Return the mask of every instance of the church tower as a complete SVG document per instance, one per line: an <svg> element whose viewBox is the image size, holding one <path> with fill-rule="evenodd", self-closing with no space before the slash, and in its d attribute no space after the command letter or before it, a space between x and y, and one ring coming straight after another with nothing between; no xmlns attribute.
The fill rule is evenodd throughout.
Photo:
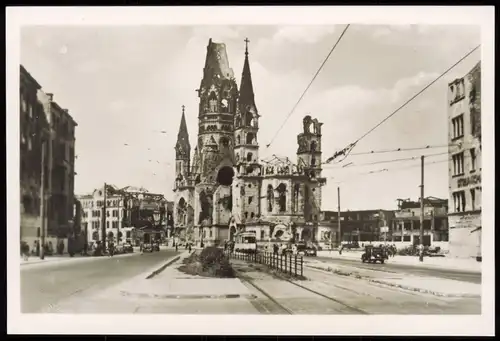
<svg viewBox="0 0 500 341"><path fill-rule="evenodd" d="M190 145L189 138L185 116L185 108L186 107L182 106L182 113L180 125L176 144L175 148L176 154L176 163L175 167L176 177L176 188L189 176L190 170L190 163L191 149Z"/></svg>
<svg viewBox="0 0 500 341"><path fill-rule="evenodd" d="M207 47L207 52L202 81L198 90L199 102L198 131L198 149L200 153L201 172L200 181L206 183L215 183L217 179L217 171L223 160L228 166L233 167L233 143L234 117L236 110L238 91L233 71L229 66L225 43L214 43L211 38Z"/></svg>
<svg viewBox="0 0 500 341"><path fill-rule="evenodd" d="M235 145L234 151L236 163L239 169L239 174L244 174L253 173L249 170L254 166L258 165L259 161L258 155L259 147L257 139L258 127L258 120L259 116L255 103L253 87L248 56L248 44L249 40L245 39L246 46L245 51L245 57L241 80L237 113L235 119L235 129L234 133Z"/></svg>
<svg viewBox="0 0 500 341"><path fill-rule="evenodd" d="M321 210L321 187L325 182L322 174L321 129L322 123L308 115L303 120L303 132L297 136L298 147L297 154L297 165L303 169L305 174L310 178L304 189L304 217L306 221L318 221Z"/></svg>
<svg viewBox="0 0 500 341"><path fill-rule="evenodd" d="M245 56L240 86L237 112L235 118L235 127L234 134L235 146L234 151L237 173L238 178L233 187L234 196L233 197L233 212L236 219L241 224L247 224L260 217L260 207L259 202L261 182L256 180L261 174L261 166L259 163L259 145L257 140L259 115L255 102L254 93L248 55L248 46L249 40L245 38Z"/></svg>

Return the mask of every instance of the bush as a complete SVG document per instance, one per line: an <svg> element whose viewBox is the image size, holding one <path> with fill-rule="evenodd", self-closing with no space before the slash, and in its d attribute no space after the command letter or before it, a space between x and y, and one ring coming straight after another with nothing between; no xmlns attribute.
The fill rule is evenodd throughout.
<svg viewBox="0 0 500 341"><path fill-rule="evenodd" d="M225 257L223 250L213 246L211 246L203 249L199 257L200 261L201 262L203 266L211 266L216 264L222 261Z"/></svg>
<svg viewBox="0 0 500 341"><path fill-rule="evenodd" d="M193 275L197 275L206 277L227 278L234 278L234 271L229 261L225 256L222 250L216 247L208 247L203 249L199 256L195 252L183 261L184 264L178 269L181 271Z"/></svg>

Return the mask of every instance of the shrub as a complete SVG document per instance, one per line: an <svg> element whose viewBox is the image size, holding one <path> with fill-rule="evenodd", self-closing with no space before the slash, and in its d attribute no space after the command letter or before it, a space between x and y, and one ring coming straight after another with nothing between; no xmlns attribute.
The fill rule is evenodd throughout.
<svg viewBox="0 0 500 341"><path fill-rule="evenodd" d="M211 266L221 262L225 257L223 250L213 246L211 246L203 249L199 257L200 261L204 267L207 266Z"/></svg>
<svg viewBox="0 0 500 341"><path fill-rule="evenodd" d="M181 271L193 275L197 275L206 277L229 278L234 277L234 271L229 261L225 256L222 250L216 247L206 247L201 251L200 256L194 253L184 260L182 266L178 268Z"/></svg>

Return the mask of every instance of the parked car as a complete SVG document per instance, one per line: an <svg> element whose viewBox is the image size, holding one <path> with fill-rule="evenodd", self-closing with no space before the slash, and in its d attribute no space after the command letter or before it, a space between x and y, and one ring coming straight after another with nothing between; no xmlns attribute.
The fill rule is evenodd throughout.
<svg viewBox="0 0 500 341"><path fill-rule="evenodd" d="M365 245L365 252L362 254L361 259L363 263L367 262L369 263L373 263L380 262L382 265L388 258L388 256L386 250L382 247L378 247L371 245Z"/></svg>
<svg viewBox="0 0 500 341"><path fill-rule="evenodd" d="M297 245L296 243L297 250L297 254L303 256L317 256L317 248L313 245L308 245L305 243L298 243Z"/></svg>
<svg viewBox="0 0 500 341"><path fill-rule="evenodd" d="M134 251L133 247L131 243L127 243L123 244L124 251L127 253L133 253Z"/></svg>

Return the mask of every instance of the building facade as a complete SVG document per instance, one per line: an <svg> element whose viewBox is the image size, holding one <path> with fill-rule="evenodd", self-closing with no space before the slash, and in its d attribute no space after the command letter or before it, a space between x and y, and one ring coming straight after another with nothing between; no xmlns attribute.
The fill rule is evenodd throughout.
<svg viewBox="0 0 500 341"><path fill-rule="evenodd" d="M152 193L143 188L128 186L120 189L112 185L108 185L95 189L91 194L85 195L80 195L78 198L81 203L83 211L82 218L82 230L86 231L86 239L88 243L111 239L116 243L127 241L137 245L137 239L143 237L144 233L158 233L165 235L167 214L166 213L166 201L163 195ZM104 213L106 217L104 220ZM105 236L103 239L103 232Z"/></svg>
<svg viewBox="0 0 500 341"><path fill-rule="evenodd" d="M340 228L341 238L338 239L344 242L357 242L362 243L387 240L391 241L391 236L384 231L383 227L390 227L394 218L394 211L377 209L371 210L340 211ZM328 244L329 240L336 242L338 233L338 211L323 211L320 226L320 239L323 243Z"/></svg>
<svg viewBox="0 0 500 341"><path fill-rule="evenodd" d="M479 62L467 75L454 81L448 85L449 90L448 94L449 160L449 196L450 206L448 221L450 230L449 241L450 255L458 257L476 257L480 262L481 258L481 200L482 196L481 177L482 162L481 156L481 65Z"/></svg>
<svg viewBox="0 0 500 341"><path fill-rule="evenodd" d="M21 195L21 239L31 243L38 240L44 227L47 244L55 245L64 242L66 253L68 237L73 235L74 189L75 129L77 125L66 109L62 109L53 99L53 94L45 93L42 88L21 64L20 69L20 173ZM41 178L43 158L44 176L43 190L45 199L42 211L42 186Z"/></svg>
<svg viewBox="0 0 500 341"><path fill-rule="evenodd" d="M42 153L42 137L48 134L48 124L42 103L40 102L38 98L41 87L25 68L21 64L20 69L20 200L20 214L21 212L20 228L21 240L27 242L31 247L34 241L38 240L41 230L41 213ZM45 175L45 181L47 181L49 175L48 168L49 158L46 152L44 159Z"/></svg>
<svg viewBox="0 0 500 341"><path fill-rule="evenodd" d="M245 52L244 63L239 90L227 57L225 43L215 43L209 39L203 75L198 93L199 99L197 144L192 152L186 124L184 106L176 146L174 225L174 234L179 237L209 244L216 244L233 237L240 231L254 231L259 241L296 238L314 239L321 208L321 188L326 182L321 173L321 123L309 116L303 119L303 132L297 136L298 147L295 162L287 158L275 158L264 162L259 159L259 143L258 136L260 115L256 106L247 48Z"/></svg>
<svg viewBox="0 0 500 341"><path fill-rule="evenodd" d="M420 201L403 200L399 200L399 208L394 217L390 226L390 240L393 242L402 242L402 244L416 245L420 245L420 228L421 206ZM424 218L423 227L424 233L423 244L427 246L436 244L439 242L448 242L448 200L431 197L424 198Z"/></svg>

